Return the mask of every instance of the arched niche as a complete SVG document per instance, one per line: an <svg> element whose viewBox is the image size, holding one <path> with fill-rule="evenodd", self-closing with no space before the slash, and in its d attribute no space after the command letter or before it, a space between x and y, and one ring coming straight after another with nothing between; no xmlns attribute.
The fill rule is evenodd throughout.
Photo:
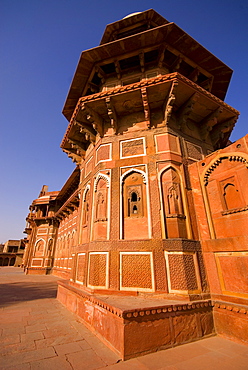
<svg viewBox="0 0 248 370"><path fill-rule="evenodd" d="M54 242L52 238L51 237L48 241L47 250L47 255L50 256L51 256L53 249L53 244Z"/></svg>
<svg viewBox="0 0 248 370"><path fill-rule="evenodd" d="M105 175L99 174L95 180L94 189L93 212L93 240L107 240L109 237L109 182L109 178Z"/></svg>
<svg viewBox="0 0 248 370"><path fill-rule="evenodd" d="M124 239L145 239L149 238L149 217L147 209L148 202L147 195L148 194L147 190L146 177L144 172L133 169L124 174L122 178L122 233L121 237Z"/></svg>
<svg viewBox="0 0 248 370"><path fill-rule="evenodd" d="M165 233L167 238L187 238L187 234L186 219L183 201L182 193L183 189L182 187L181 178L176 170L172 167L167 167L161 174L160 180L161 182L162 204L163 212L163 218Z"/></svg>
<svg viewBox="0 0 248 370"><path fill-rule="evenodd" d="M223 187L223 191L222 193L226 209L229 210L237 208L240 208L245 205L244 204L243 200L241 199L241 195L239 189L238 189L234 179L231 180L233 181L227 181L225 185Z"/></svg>
<svg viewBox="0 0 248 370"><path fill-rule="evenodd" d="M88 185L85 190L83 196L82 214L82 225L83 227L87 227L88 225L89 219L90 201L90 189Z"/></svg>
<svg viewBox="0 0 248 370"><path fill-rule="evenodd" d="M248 158L246 153L239 153L231 152L229 153L219 154L205 167L201 175L202 185L210 234L212 239L218 238L231 237L235 236L237 232L237 223L239 226L239 235L246 235L246 231L248 226L247 222L248 196L247 188L248 176Z"/></svg>
<svg viewBox="0 0 248 370"><path fill-rule="evenodd" d="M35 257L42 256L44 255L45 247L45 241L42 239L40 239L36 242L35 247L34 253Z"/></svg>

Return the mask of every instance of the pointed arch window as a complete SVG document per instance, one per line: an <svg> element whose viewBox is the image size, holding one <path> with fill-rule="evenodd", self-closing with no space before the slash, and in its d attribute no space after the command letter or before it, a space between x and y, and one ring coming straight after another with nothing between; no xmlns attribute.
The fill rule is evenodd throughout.
<svg viewBox="0 0 248 370"><path fill-rule="evenodd" d="M128 217L138 217L142 216L143 213L142 204L140 193L140 189L135 189L134 191L133 187L130 187L130 194L128 198Z"/></svg>
<svg viewBox="0 0 248 370"><path fill-rule="evenodd" d="M224 200L224 203L226 210L232 210L230 209L240 208L245 206L241 195L238 188L237 183L235 176L234 176L227 179L221 181L222 192L222 196Z"/></svg>

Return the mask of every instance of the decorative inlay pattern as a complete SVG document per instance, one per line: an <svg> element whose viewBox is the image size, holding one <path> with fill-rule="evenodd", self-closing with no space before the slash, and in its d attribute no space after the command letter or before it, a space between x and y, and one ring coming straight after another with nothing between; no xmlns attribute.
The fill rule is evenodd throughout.
<svg viewBox="0 0 248 370"><path fill-rule="evenodd" d="M224 303L220 301L213 301L212 306L217 308L224 309L229 311L233 311L235 313L239 313L248 315L248 309L245 308L245 307L233 305L229 303Z"/></svg>
<svg viewBox="0 0 248 370"><path fill-rule="evenodd" d="M241 212L246 211L248 210L248 204L247 206L240 208L236 208L224 211L222 211L222 215L226 215L230 214L237 213Z"/></svg>
<svg viewBox="0 0 248 370"><path fill-rule="evenodd" d="M168 257L169 263L169 267L171 283L171 290L195 290L198 288L193 257L193 255L189 254L169 254Z"/></svg>
<svg viewBox="0 0 248 370"><path fill-rule="evenodd" d="M186 141L185 140L185 144L187 151L187 153L188 157L197 160L201 160L202 158L202 151L201 147L190 142Z"/></svg>
<svg viewBox="0 0 248 370"><path fill-rule="evenodd" d="M208 309L214 305L211 300L207 300L196 302L198 301L188 303L163 305L159 306L140 309L126 310L122 310L96 298L95 296L90 295L85 292L74 287L70 287L71 290L78 294L82 297L87 299L90 302L104 309L121 318L136 318L140 316L144 316L163 315L166 313L173 315L178 311L203 310ZM60 281L59 284L67 289L67 285L65 283Z"/></svg>
<svg viewBox="0 0 248 370"><path fill-rule="evenodd" d="M90 253L89 268L89 285L94 286L98 286L105 287L106 285L106 275L107 259L107 255L102 253L100 254Z"/></svg>
<svg viewBox="0 0 248 370"><path fill-rule="evenodd" d="M129 254L124 254L120 257L122 257L122 286L123 288L127 287L152 289L152 274L151 267L150 254Z"/></svg>
<svg viewBox="0 0 248 370"><path fill-rule="evenodd" d="M100 179L102 179L106 181L106 185L108 188L110 184L110 180L109 177L104 174L100 173L98 173L98 174L95 181L94 185L94 189L95 193L97 190L97 186Z"/></svg>
<svg viewBox="0 0 248 370"><path fill-rule="evenodd" d="M82 283L84 283L85 269L85 264L86 260L85 253L79 253L77 256L77 263L76 276L76 280Z"/></svg>
<svg viewBox="0 0 248 370"><path fill-rule="evenodd" d="M133 140L132 140L121 142L121 156L124 157L136 156L145 154L144 147L144 142L142 138L141 139Z"/></svg>
<svg viewBox="0 0 248 370"><path fill-rule="evenodd" d="M230 161L235 161L239 162L244 163L247 168L248 168L248 163L246 159L240 156L235 156L237 155L230 156L226 155L216 160L208 169L205 174L204 178L204 182L205 186L208 185L208 180L210 175L215 169L224 159L228 159Z"/></svg>

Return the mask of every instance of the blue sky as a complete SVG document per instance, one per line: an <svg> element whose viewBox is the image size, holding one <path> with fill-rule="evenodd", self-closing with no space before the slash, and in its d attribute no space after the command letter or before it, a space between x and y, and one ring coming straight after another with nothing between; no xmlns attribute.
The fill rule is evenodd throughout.
<svg viewBox="0 0 248 370"><path fill-rule="evenodd" d="M174 22L235 71L234 72L225 101L242 113L230 138L234 141L247 134L248 102L247 97L248 75L247 63L248 53L248 4L246 0L181 0L151 1L143 0L109 1L61 0L0 0L0 50L1 54L0 65L0 155L1 171L0 194L1 215L0 230L0 242L24 237L25 220L30 203L37 197L43 184L49 185L49 191L60 190L75 166L60 148L60 144L68 123L61 112L81 51L98 46L106 25L122 18L128 14L153 8L168 20Z"/></svg>

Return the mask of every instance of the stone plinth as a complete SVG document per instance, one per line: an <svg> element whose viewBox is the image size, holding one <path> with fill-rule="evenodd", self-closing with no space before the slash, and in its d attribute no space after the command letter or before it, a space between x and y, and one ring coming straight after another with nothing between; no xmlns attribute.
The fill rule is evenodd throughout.
<svg viewBox="0 0 248 370"><path fill-rule="evenodd" d="M240 343L248 345L248 305L238 305L227 302L221 301L214 301L213 307L215 325L216 333L226 338L240 342Z"/></svg>
<svg viewBox="0 0 248 370"><path fill-rule="evenodd" d="M51 270L51 268L39 268L29 267L27 268L26 268L25 272L27 273L25 274L41 275L46 275L50 274Z"/></svg>
<svg viewBox="0 0 248 370"><path fill-rule="evenodd" d="M214 334L214 330L211 301L207 300L195 302L173 301L162 299L153 299L138 297L129 297L94 295L71 286L69 282L63 282L59 281L58 292L57 299L71 311L78 315L86 326L91 330L110 348L124 360L144 354L162 349L173 347L177 345L194 341L203 337Z"/></svg>

